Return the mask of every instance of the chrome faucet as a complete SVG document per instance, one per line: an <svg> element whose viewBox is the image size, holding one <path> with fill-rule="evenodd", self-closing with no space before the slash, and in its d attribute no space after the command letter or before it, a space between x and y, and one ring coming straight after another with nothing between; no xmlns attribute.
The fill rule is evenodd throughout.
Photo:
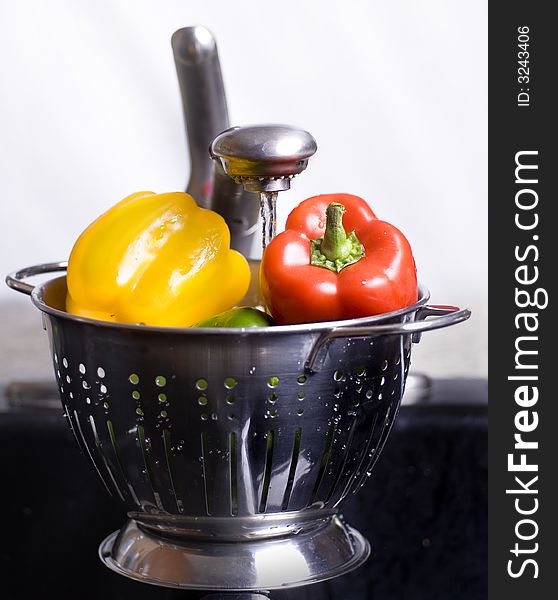
<svg viewBox="0 0 558 600"><path fill-rule="evenodd" d="M182 28L172 35L172 45L182 100L191 164L190 179L186 190L203 207L212 209L222 215L230 229L232 247L249 257L259 232L258 215L269 204L273 232L266 238L271 238L274 232L276 192L289 189L291 179L306 168L309 157L315 153L317 147L314 138L304 130L282 125L262 125L229 128L228 110L216 44L212 35L204 26Z"/></svg>
<svg viewBox="0 0 558 600"><path fill-rule="evenodd" d="M229 127L227 104L215 38L204 26L184 27L175 32L171 41L182 100L185 125L191 164L190 178L186 190L203 207L210 208L223 216L231 232L231 245L246 256L250 254L252 245L258 233L259 203L240 185L227 176L220 165L211 159L208 150L214 138Z"/></svg>

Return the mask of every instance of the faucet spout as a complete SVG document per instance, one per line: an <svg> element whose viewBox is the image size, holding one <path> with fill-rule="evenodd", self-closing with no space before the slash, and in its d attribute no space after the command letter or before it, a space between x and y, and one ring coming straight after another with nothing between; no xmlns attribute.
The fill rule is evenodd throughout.
<svg viewBox="0 0 558 600"><path fill-rule="evenodd" d="M275 235L276 231L276 203L278 191L289 190L291 183L291 179L306 169L310 157L316 152L317 146L315 139L306 131L292 126L267 124L239 127L233 127L223 132L214 139L209 150L217 165L231 180L243 186L247 192L259 193L262 219L262 246L263 252Z"/></svg>

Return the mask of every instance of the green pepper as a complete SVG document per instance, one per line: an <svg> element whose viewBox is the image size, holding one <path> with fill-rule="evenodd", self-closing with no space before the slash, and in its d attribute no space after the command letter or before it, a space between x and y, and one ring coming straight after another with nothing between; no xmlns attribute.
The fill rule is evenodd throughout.
<svg viewBox="0 0 558 600"><path fill-rule="evenodd" d="M274 325L274 321L270 315L258 309L250 307L238 307L218 314L208 319L199 322L193 327L228 328L239 328L262 327Z"/></svg>

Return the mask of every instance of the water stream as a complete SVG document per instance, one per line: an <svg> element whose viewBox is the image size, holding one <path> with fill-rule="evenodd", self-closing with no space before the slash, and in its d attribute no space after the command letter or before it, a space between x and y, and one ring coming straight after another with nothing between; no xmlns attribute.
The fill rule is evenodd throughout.
<svg viewBox="0 0 558 600"><path fill-rule="evenodd" d="M262 248L264 252L267 246L276 235L277 222L276 215L276 210L277 192L260 192L260 207L262 223Z"/></svg>

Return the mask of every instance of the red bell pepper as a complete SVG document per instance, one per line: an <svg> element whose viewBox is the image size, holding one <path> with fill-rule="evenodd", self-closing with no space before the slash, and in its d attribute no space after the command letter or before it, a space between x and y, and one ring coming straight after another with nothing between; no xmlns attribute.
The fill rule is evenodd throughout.
<svg viewBox="0 0 558 600"><path fill-rule="evenodd" d="M290 213L286 223L286 230L277 236L266 248L262 261L260 275L261 288L269 310L278 324L313 322L346 319L374 315L398 310L416 302L418 294L415 262L408 241L396 227L378 219L363 199L349 194L329 194L312 197L304 201Z"/></svg>

